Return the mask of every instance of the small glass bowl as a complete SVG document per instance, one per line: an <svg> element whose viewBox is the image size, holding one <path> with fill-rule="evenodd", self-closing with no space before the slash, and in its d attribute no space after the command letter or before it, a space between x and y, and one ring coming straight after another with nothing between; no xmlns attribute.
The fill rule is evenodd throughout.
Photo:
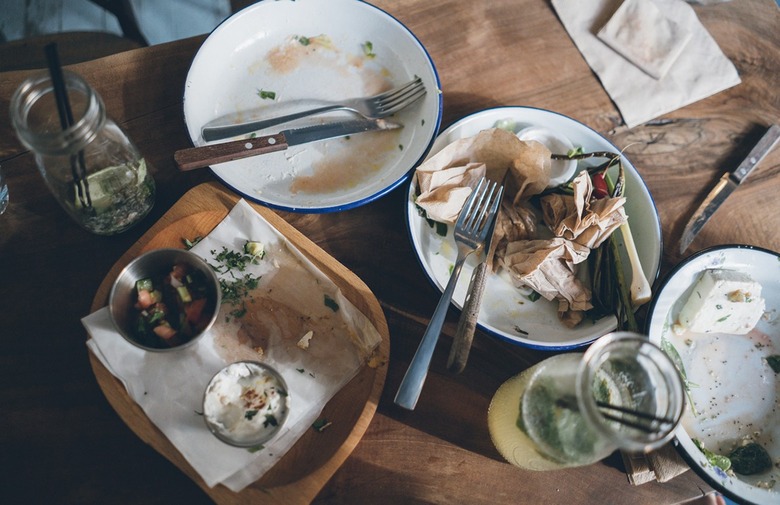
<svg viewBox="0 0 780 505"><path fill-rule="evenodd" d="M287 385L282 376L273 368L266 364L254 361L239 361L226 366L214 375L204 391L203 406L203 418L210 431L222 442L236 447L251 448L264 444L276 436L282 428L289 414L289 404L290 400Z"/></svg>

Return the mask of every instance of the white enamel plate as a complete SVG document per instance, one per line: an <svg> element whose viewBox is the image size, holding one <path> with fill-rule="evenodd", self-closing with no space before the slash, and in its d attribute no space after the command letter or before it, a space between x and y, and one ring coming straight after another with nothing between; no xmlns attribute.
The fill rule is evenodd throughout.
<svg viewBox="0 0 780 505"><path fill-rule="evenodd" d="M758 504L780 503L780 468L776 465L780 457L780 376L770 368L767 357L780 355L780 254L748 246L719 246L700 252L687 259L668 275L649 308L648 334L652 342L667 348L667 353L679 355L679 365L688 382L689 404L676 435L676 443L691 467L723 493L740 501ZM735 270L747 274L761 285L766 312L753 331L746 335L702 334L685 333L678 336L671 328L701 275L707 269ZM770 470L755 475L743 476L720 469L694 443L695 438L709 451L727 456L740 441L746 437L764 447L774 463ZM691 401L695 407L696 415L691 407Z"/></svg>
<svg viewBox="0 0 780 505"><path fill-rule="evenodd" d="M401 130L367 133L292 147L285 151L214 165L211 169L225 184L249 199L280 209L304 212L325 212L343 210L370 202L401 184L429 150L440 124L442 107L439 79L431 59L418 39L396 19L369 4L355 0L281 0L259 2L231 16L209 35L195 57L187 77L184 95L184 116L193 145L204 145L200 127L217 117L300 100L338 100L372 95L421 77L428 93L422 100L388 119L403 125ZM288 128L355 116L351 113L340 111L293 122L257 132L263 134L276 133Z"/></svg>
<svg viewBox="0 0 780 505"><path fill-rule="evenodd" d="M548 350L565 350L585 345L616 328L616 319L611 316L592 322L587 319L571 330L559 321L557 314L557 303L541 299L531 301L513 286L508 276L500 272L488 277L478 320L479 327L490 334L524 346ZM585 152L604 151L619 153L618 149L606 139L585 125L558 113L527 107L500 107L475 113L455 123L438 136L431 150L430 157L455 140L472 136L484 129L495 127L497 123L512 122L517 132L532 127L543 128L566 138L576 147L582 147ZM626 210L644 272L651 284L658 274L661 254L661 228L655 205L645 184L631 163L624 162L626 174ZM442 291L448 280L457 251L452 233L452 226L447 227L447 235L442 237L418 213L414 200L416 188L413 180L408 191L407 216L412 242L421 264L431 281ZM476 259L471 256L464 266L452 301L461 308ZM629 281L631 273L627 269L626 274ZM587 160L579 163L583 167Z"/></svg>

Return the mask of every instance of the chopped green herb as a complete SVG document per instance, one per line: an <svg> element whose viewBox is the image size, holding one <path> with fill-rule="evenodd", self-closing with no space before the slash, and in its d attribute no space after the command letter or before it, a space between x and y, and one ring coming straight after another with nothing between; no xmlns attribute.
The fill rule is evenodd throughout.
<svg viewBox="0 0 780 505"><path fill-rule="evenodd" d="M716 309L720 310L724 307L720 304L717 304L715 305Z"/></svg>
<svg viewBox="0 0 780 505"><path fill-rule="evenodd" d="M247 265L252 264L259 264L260 257L254 254L250 254L246 251L257 252L255 247L249 245L257 242L247 241L244 246L244 252L232 251L223 246L221 251L212 250L211 252L218 265L211 265L212 269L221 274L229 274L230 279L220 279L220 286L222 293L222 303L231 305L233 309L227 316L228 322L231 318L241 318L246 314L247 310L245 299L250 296L251 291L257 288L259 281L258 277L250 273L238 275L234 272L245 272Z"/></svg>
<svg viewBox="0 0 780 505"><path fill-rule="evenodd" d="M264 449L264 445L257 445L259 446L254 446L246 449L250 453L254 453L259 452L259 451Z"/></svg>
<svg viewBox="0 0 780 505"><path fill-rule="evenodd" d="M772 355L765 358L768 364L776 374L780 374L780 355Z"/></svg>
<svg viewBox="0 0 780 505"><path fill-rule="evenodd" d="M530 294L526 296L527 299L533 302L534 302L540 299L541 297L540 293L537 292L532 290Z"/></svg>
<svg viewBox="0 0 780 505"><path fill-rule="evenodd" d="M578 147L571 149L567 152L567 157L572 158L576 156L582 155L584 152L582 147L578 145Z"/></svg>
<svg viewBox="0 0 780 505"><path fill-rule="evenodd" d="M694 443L704 455L710 464L723 470L724 472L729 470L731 467L731 461L728 457L716 454L706 449L698 439L691 439Z"/></svg>
<svg viewBox="0 0 780 505"><path fill-rule="evenodd" d="M300 44L304 46L308 46L311 42L311 40L309 37L301 36L296 36L295 38Z"/></svg>
<svg viewBox="0 0 780 505"><path fill-rule="evenodd" d="M267 99L274 100L276 97L276 92L267 90L260 89L256 91L258 95L261 99Z"/></svg>
<svg viewBox="0 0 780 505"><path fill-rule="evenodd" d="M305 370L304 368L296 368L297 371L302 374L306 371Z"/></svg>
<svg viewBox="0 0 780 505"><path fill-rule="evenodd" d="M246 138L253 139L257 137L257 133L255 132L251 132Z"/></svg>
<svg viewBox="0 0 780 505"><path fill-rule="evenodd" d="M327 294L324 294L324 302L325 306L326 306L335 312L339 311L339 306L337 302L331 297Z"/></svg>
<svg viewBox="0 0 780 505"><path fill-rule="evenodd" d="M723 317L718 319L717 322L722 322L726 320L730 317L730 313L729 315L727 315Z"/></svg>
<svg viewBox="0 0 780 505"><path fill-rule="evenodd" d="M322 432L330 426L333 424L325 418L319 418L312 424L312 428L318 432Z"/></svg>
<svg viewBox="0 0 780 505"><path fill-rule="evenodd" d="M528 335L529 333L526 331L522 330L519 326L515 326L514 329L514 331L520 334L524 335Z"/></svg>
<svg viewBox="0 0 780 505"><path fill-rule="evenodd" d="M259 411L255 409L253 410L247 410L244 415L244 416L247 420L251 420L258 412Z"/></svg>
<svg viewBox="0 0 780 505"><path fill-rule="evenodd" d="M435 221L435 226L437 235L442 236L446 236L448 228L446 223L436 222Z"/></svg>
<svg viewBox="0 0 780 505"><path fill-rule="evenodd" d="M186 249L188 250L195 246L196 244L202 240L202 236L198 236L191 240L190 240L186 238L182 238L182 241L185 246Z"/></svg>
<svg viewBox="0 0 780 505"><path fill-rule="evenodd" d="M376 57L376 55L373 50L373 46L372 42L368 41L366 41L366 42L362 44L362 47L364 55L368 58L372 59Z"/></svg>
<svg viewBox="0 0 780 505"><path fill-rule="evenodd" d="M265 420L263 423L264 427L273 426L277 426L278 422L276 418L273 414L266 414L265 416Z"/></svg>
<svg viewBox="0 0 780 505"><path fill-rule="evenodd" d="M399 150L403 150L403 145L401 144L399 144Z"/></svg>

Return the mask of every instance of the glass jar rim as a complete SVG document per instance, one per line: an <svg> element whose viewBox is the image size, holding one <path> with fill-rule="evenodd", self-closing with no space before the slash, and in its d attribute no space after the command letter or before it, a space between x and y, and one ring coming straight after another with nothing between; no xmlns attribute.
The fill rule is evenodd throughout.
<svg viewBox="0 0 780 505"><path fill-rule="evenodd" d="M603 435L611 438L620 449L636 452L648 452L662 446L672 439L682 417L685 407L685 395L683 382L671 358L659 347L654 344L646 337L637 333L622 331L618 331L606 335L595 341L584 354L577 371L576 384L578 404L585 419ZM604 413L599 407L592 391L592 385L597 370L607 361L608 353L616 351L633 353L637 356L644 356L655 368L664 383L664 387L668 394L668 405L663 416L671 421L665 428L646 432L635 429L615 429L614 423L605 417Z"/></svg>
<svg viewBox="0 0 780 505"><path fill-rule="evenodd" d="M73 91L80 93L86 98L86 104L80 117L74 117L71 125L61 130L49 131L34 131L29 124L29 113L38 101L45 96L54 93L54 86L47 70L36 73L24 80L12 95L10 107L11 122L21 142L28 148L43 154L52 155L75 154L93 140L106 121L104 104L101 98L80 75L63 69L63 78L69 94Z"/></svg>

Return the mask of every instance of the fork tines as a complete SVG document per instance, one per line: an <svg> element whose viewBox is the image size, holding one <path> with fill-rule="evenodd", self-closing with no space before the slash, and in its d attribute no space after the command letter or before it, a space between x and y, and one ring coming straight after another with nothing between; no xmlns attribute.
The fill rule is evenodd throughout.
<svg viewBox="0 0 780 505"><path fill-rule="evenodd" d="M463 228L479 232L482 242L486 237L501 201L503 189L498 183L482 178L473 190L473 197L470 197L460 214L456 228Z"/></svg>
<svg viewBox="0 0 780 505"><path fill-rule="evenodd" d="M426 90L421 78L417 76L415 79L405 84L384 93L376 97L376 107L383 113L388 115L404 108L420 99L426 94Z"/></svg>

